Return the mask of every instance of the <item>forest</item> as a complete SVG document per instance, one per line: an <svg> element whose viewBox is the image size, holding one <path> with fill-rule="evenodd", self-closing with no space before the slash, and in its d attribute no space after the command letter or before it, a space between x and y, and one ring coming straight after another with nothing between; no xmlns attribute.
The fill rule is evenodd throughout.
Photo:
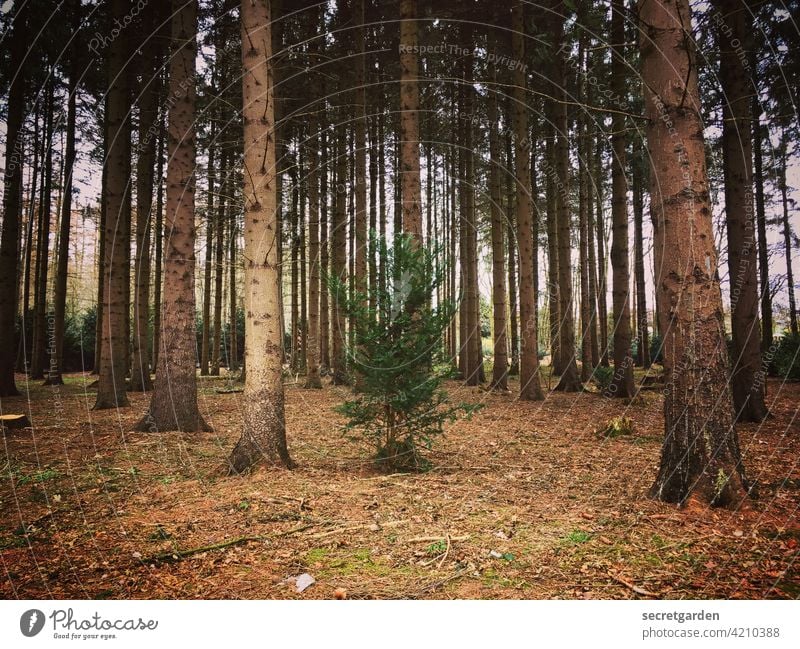
<svg viewBox="0 0 800 649"><path fill-rule="evenodd" d="M792 599L800 598L800 339L794 270L800 248L800 119L800 2L752 0L61 0L6 0L0 7L0 152L3 170L0 251L0 597L12 599Z"/></svg>

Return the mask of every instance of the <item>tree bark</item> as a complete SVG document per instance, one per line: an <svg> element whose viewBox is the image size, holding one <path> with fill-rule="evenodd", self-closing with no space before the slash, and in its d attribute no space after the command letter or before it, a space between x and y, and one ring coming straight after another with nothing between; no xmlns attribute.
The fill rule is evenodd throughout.
<svg viewBox="0 0 800 649"><path fill-rule="evenodd" d="M400 114L401 148L400 156L401 170L402 222L404 232L412 235L418 243L422 243L422 221L420 199L421 188L420 183L419 122L418 56L416 50L418 42L417 9L417 0L400 0Z"/></svg>
<svg viewBox="0 0 800 649"><path fill-rule="evenodd" d="M320 326L319 317L320 289L319 230L320 226L319 219L318 163L317 147L319 143L318 132L317 114L313 109L308 118L309 142L307 146L308 168L307 182L308 186L309 232L309 255L308 324L307 345L305 349L306 371L306 380L305 387L309 389L322 389L319 362L319 330Z"/></svg>
<svg viewBox="0 0 800 649"><path fill-rule="evenodd" d="M61 215L56 272L54 280L54 317L52 338L48 340L49 365L45 385L63 385L63 359L66 307L70 233L71 225L73 170L76 157L75 137L76 125L76 97L78 85L79 66L77 56L77 46L73 43L70 55L69 79L67 88L68 98L65 157L63 163L64 167L63 196L61 204ZM73 28L77 31L79 24L79 2L72 0L69 9L73 22Z"/></svg>
<svg viewBox="0 0 800 649"><path fill-rule="evenodd" d="M575 344L575 328L573 310L573 299L571 245L571 213L569 201L570 171L566 87L564 53L559 48L554 62L553 91L557 100L554 106L554 129L555 133L554 154L554 168L557 186L555 191L558 249L558 295L559 307L558 350L562 372L556 390L568 392L580 391L582 387L577 368ZM557 43L564 33L564 24L566 17L557 13L555 17L554 35L558 35Z"/></svg>
<svg viewBox="0 0 800 649"><path fill-rule="evenodd" d="M794 336L798 336L798 323L792 260L792 230L789 215L789 204L787 180L787 152L788 144L786 130L782 128L778 165L778 184L781 195L782 213L782 226L784 241L784 249L787 272L786 276L789 308L790 330Z"/></svg>
<svg viewBox="0 0 800 649"><path fill-rule="evenodd" d="M715 19L720 47L720 78L723 95L723 126L722 141L729 270L731 293L732 358L731 385L736 418L740 421L761 422L767 415L764 394L765 373L761 361L758 307L757 252L755 237L752 166L751 115L751 99L752 89L739 50L749 44L745 18L746 8L737 0L715 0Z"/></svg>
<svg viewBox="0 0 800 649"><path fill-rule="evenodd" d="M152 390L149 330L150 309L149 302L151 262L150 256L151 238L152 199L154 179L154 160L156 153L156 140L151 136L158 117L159 79L157 65L158 59L155 48L149 43L143 46L142 71L142 86L139 105L140 110L137 169L136 257L135 268L133 359L129 391L142 392ZM148 24L152 31L157 25L155 10L148 7Z"/></svg>
<svg viewBox="0 0 800 649"><path fill-rule="evenodd" d="M646 295L643 230L644 210L644 161L641 140L637 139L634 142L634 157L632 167L632 182L634 229L634 269L636 292L637 351L638 362L645 369L650 368L651 364Z"/></svg>
<svg viewBox="0 0 800 649"><path fill-rule="evenodd" d="M694 43L687 35L691 32L691 16L688 0L639 0L640 44L649 152L652 163L651 192L659 326L664 342L665 398L665 437L658 476L650 495L667 502L683 503L693 500L712 505L738 507L747 499L747 485L732 416L732 402L728 384L728 360L722 325L722 300L717 273L717 258L712 227Z"/></svg>
<svg viewBox="0 0 800 649"><path fill-rule="evenodd" d="M195 174L196 164L195 105L195 60L197 45L197 5L195 1L173 0L172 9L171 38L173 46L170 60L169 77L170 96L174 102L169 107L168 128L169 140L167 174L166 246L161 341L163 348L156 371L154 387L149 409L137 426L138 430L155 432L173 430L191 432L211 430L198 410L197 399L195 312Z"/></svg>
<svg viewBox="0 0 800 649"><path fill-rule="evenodd" d="M246 373L244 391L244 427L240 438L229 459L231 472L241 473L260 461L292 467L286 442L281 356L282 338L279 315L281 292L279 283L276 211L276 180L274 98L271 56L272 52L270 0L241 0L243 83L245 242L245 352Z"/></svg>
<svg viewBox="0 0 800 649"><path fill-rule="evenodd" d="M770 288L769 275L769 262L766 226L762 141L760 118L761 111L758 93L754 91L751 104L752 118L752 134L754 153L754 180L755 186L756 220L758 236L759 285L760 295L761 317L761 349L762 355L766 354L772 346L773 332L772 297ZM755 47L750 52L750 68L754 87L757 91L757 63Z"/></svg>
<svg viewBox="0 0 800 649"><path fill-rule="evenodd" d="M508 374L508 363L506 309L505 243L504 238L505 225L501 208L500 169L504 166L501 156L498 127L497 86L489 90L488 122L489 130L489 180L492 258L492 283L494 346L493 374L491 384L493 389L504 391L508 390L507 380ZM497 73L493 71L493 81L497 84Z"/></svg>
<svg viewBox="0 0 800 649"><path fill-rule="evenodd" d="M524 65L516 65L512 74L513 92L513 124L515 151L516 201L516 217L520 275L519 290L521 333L520 376L520 400L540 400L544 398L540 384L538 354L538 329L536 299L533 283L533 245L532 210L530 184L530 142L528 136L526 77ZM512 40L512 55L518 62L525 60L525 39L524 6L521 0L511 0Z"/></svg>
<svg viewBox="0 0 800 649"><path fill-rule="evenodd" d="M207 205L205 224L206 233L204 266L203 271L203 299L201 319L201 335L200 376L209 375L210 349L210 334L212 270L212 264L215 234L214 219L215 212L214 207L215 177L216 129L215 122L212 118L209 138L207 180L208 180Z"/></svg>
<svg viewBox="0 0 800 649"><path fill-rule="evenodd" d="M233 187L233 174L231 156L230 152L225 152L220 169L220 195L217 201L215 224L214 284L213 331L210 353L210 376L220 376L222 334L223 279L226 272L224 265L225 247L224 236L226 219L235 219L232 207Z"/></svg>
<svg viewBox="0 0 800 649"><path fill-rule="evenodd" d="M626 174L626 123L624 114L618 111L612 114L612 238L611 255L612 273L613 349L614 371L611 382L606 391L606 395L621 398L631 398L635 392L633 377L633 360L631 356L631 324L627 196L628 186ZM612 0L611 35L612 46L611 75L612 92L618 97L624 96L626 91L626 67L624 47L624 0Z"/></svg>
<svg viewBox="0 0 800 649"><path fill-rule="evenodd" d="M155 242L155 262L153 278L154 287L153 292L153 332L152 355L152 366L157 368L160 348L162 279L163 263L163 190L164 186L163 179L165 132L163 117L159 115L157 154L157 170L156 174L157 182L156 199L155 222L153 230Z"/></svg>
<svg viewBox="0 0 800 649"><path fill-rule="evenodd" d="M22 125L24 120L26 83L23 68L28 46L27 3L20 3L13 17L9 47L11 79L8 98L4 183L2 237L0 241L0 338L4 341L0 348L0 397L14 396L19 394L15 383L16 319L18 308L18 262L17 245L21 220L22 162L24 139Z"/></svg>
<svg viewBox="0 0 800 649"><path fill-rule="evenodd" d="M109 46L109 56L107 64L108 96L106 120L106 154L107 180L105 192L105 229L104 236L102 334L97 400L94 406L96 410L128 406L126 387L128 344L129 272L130 226L130 93L125 65L129 52L125 31L121 30L119 35ZM130 0L111 0L111 16L113 20L123 21L130 8Z"/></svg>

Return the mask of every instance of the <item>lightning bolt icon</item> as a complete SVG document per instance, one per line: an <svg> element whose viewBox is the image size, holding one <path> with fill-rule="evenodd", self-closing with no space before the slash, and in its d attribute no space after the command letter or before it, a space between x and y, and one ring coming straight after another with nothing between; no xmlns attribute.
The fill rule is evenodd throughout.
<svg viewBox="0 0 800 649"><path fill-rule="evenodd" d="M37 611L33 611L30 616L29 621L29 632L32 631L38 619Z"/></svg>

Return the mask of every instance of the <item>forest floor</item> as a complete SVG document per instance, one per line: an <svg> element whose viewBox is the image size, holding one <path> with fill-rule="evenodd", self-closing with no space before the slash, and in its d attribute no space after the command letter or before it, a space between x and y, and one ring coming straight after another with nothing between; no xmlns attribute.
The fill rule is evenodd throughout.
<svg viewBox="0 0 800 649"><path fill-rule="evenodd" d="M529 403L450 382L451 399L485 404L472 419L454 422L429 456L434 468L425 474L379 474L370 461L370 449L363 441L347 438L333 409L348 392L328 385L320 392L287 385L287 432L296 470L262 469L247 477L225 477L220 470L240 431L242 393L218 393L232 384L224 378L200 378L201 409L215 432L195 434L130 432L147 407L149 395L132 394L130 408L93 412L94 394L87 386L95 378L69 374L66 385L53 389L18 378L26 396L2 400L2 413L27 413L34 428L5 431L0 459L0 598L332 598L337 588L353 598L800 598L799 544L800 460L800 383L768 383L772 417L761 425L741 425L740 441L749 477L759 484L751 510L681 509L646 498L659 461L663 422L660 390L646 390L632 406L594 393L550 394L544 402ZM605 439L594 430L620 414L632 418L632 435ZM308 572L317 582L299 594L291 578ZM227 543L226 547L202 551L198 548Z"/></svg>

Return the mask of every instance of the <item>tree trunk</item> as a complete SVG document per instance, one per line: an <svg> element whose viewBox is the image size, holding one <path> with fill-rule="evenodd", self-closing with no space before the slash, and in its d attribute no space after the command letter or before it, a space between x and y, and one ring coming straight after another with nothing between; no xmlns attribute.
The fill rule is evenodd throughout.
<svg viewBox="0 0 800 649"><path fill-rule="evenodd" d="M644 183L645 161L642 154L642 142L638 139L634 139L634 158L632 166L632 181L634 228L634 270L636 290L636 296L637 348L638 363L647 370L651 365L646 296L643 231L644 209Z"/></svg>
<svg viewBox="0 0 800 649"><path fill-rule="evenodd" d="M422 243L422 223L420 199L421 188L420 183L419 122L418 56L416 51L418 42L417 7L417 0L400 0L400 114L401 148L400 156L401 170L402 222L404 232L412 235L418 243Z"/></svg>
<svg viewBox="0 0 800 649"><path fill-rule="evenodd" d="M722 299L717 274L717 255L714 245L694 44L686 35L691 29L691 15L688 0L640 0L638 7L641 30L640 44L649 152L653 167L651 175L651 194L660 327L664 342L665 398L665 436L659 473L650 495L667 502L686 503L689 499L713 505L739 507L747 497L747 485L732 416L732 403L728 383L728 360L722 325Z"/></svg>
<svg viewBox="0 0 800 649"><path fill-rule="evenodd" d="M488 122L489 130L489 180L492 258L492 288L493 308L494 350L492 389L507 391L508 362L506 313L505 252L504 231L505 227L500 200L500 169L504 166L501 157L498 127L499 120L497 90L496 86L489 90ZM493 82L497 84L497 73L493 70Z"/></svg>
<svg viewBox="0 0 800 649"><path fill-rule="evenodd" d="M720 78L723 95L723 126L722 141L729 270L731 289L732 357L731 386L736 417L739 421L760 422L767 416L764 394L765 373L761 361L758 307L757 253L754 227L750 96L753 90L739 51L750 42L745 21L746 8L737 0L715 0L715 22L718 28L718 40L720 44Z"/></svg>
<svg viewBox="0 0 800 649"><path fill-rule="evenodd" d="M149 302L151 262L150 256L151 242L151 228L154 161L156 153L156 142L152 135L158 116L159 80L157 65L158 58L153 47L147 45L143 48L142 71L142 86L139 107L140 111L137 170L137 204L134 312L133 359L130 386L131 391L140 392L152 390L150 357L149 322L150 311ZM150 29L155 29L157 24L155 9L148 8Z"/></svg>
<svg viewBox="0 0 800 649"><path fill-rule="evenodd" d="M787 181L787 150L788 146L787 135L782 127L778 169L779 176L778 181L781 194L782 210L782 225L784 240L785 261L787 270L786 276L789 307L790 331L794 336L798 336L798 324L792 258L792 230L789 215L789 203Z"/></svg>
<svg viewBox="0 0 800 649"><path fill-rule="evenodd" d="M260 461L292 467L286 443L281 357L282 337L279 315L281 292L279 283L276 211L274 107L270 5L269 0L242 0L241 11L243 60L244 186L245 210L245 354L246 372L244 392L244 427L240 438L229 459L231 472L241 473Z"/></svg>
<svg viewBox="0 0 800 649"><path fill-rule="evenodd" d="M627 196L628 186L626 174L626 123L624 114L618 111L612 114L612 236L611 257L612 271L613 345L614 373L611 382L606 391L606 395L621 398L631 398L635 392L633 377L633 360L631 356L631 324ZM611 73L612 92L618 97L624 96L626 91L626 67L624 48L624 11L623 0L612 0L611 35L612 48Z"/></svg>
<svg viewBox="0 0 800 649"><path fill-rule="evenodd" d="M195 116L195 60L197 45L197 5L195 1L173 0L171 26L172 51L169 72L169 87L172 103L169 108L168 126L169 140L167 174L166 247L161 337L163 350L157 367L153 393L148 411L137 426L138 430L155 432L173 430L190 432L211 430L198 410L197 399L195 312L195 179L196 157Z"/></svg>
<svg viewBox="0 0 800 649"><path fill-rule="evenodd" d="M568 131L566 81L564 71L565 64L563 50L558 50L554 64L553 91L558 101L554 106L554 128L555 132L554 155L554 168L557 184L555 193L558 249L558 297L559 305L558 350L562 372L556 390L571 392L582 390L582 386L577 368L575 345L575 330L573 310L572 266L571 251L571 217L569 200L570 170ZM563 36L565 16L556 15L554 34Z"/></svg>
<svg viewBox="0 0 800 649"><path fill-rule="evenodd" d="M39 220L37 238L37 247L35 281L33 345L30 379L44 379L45 354L48 338L48 328L47 296L49 265L49 242L50 238L52 199L53 139L54 131L53 116L55 112L54 97L53 71L47 86L44 170L41 191Z"/></svg>
<svg viewBox="0 0 800 649"><path fill-rule="evenodd" d="M155 242L155 263L153 281L154 286L153 309L153 325L152 366L157 368L160 348L161 318L161 303L163 259L163 177L165 130L163 117L158 116L159 123L157 153L157 170L156 174L157 182L155 224L153 230Z"/></svg>
<svg viewBox="0 0 800 649"><path fill-rule="evenodd" d="M513 124L515 150L516 202L516 218L520 273L519 292L521 332L520 379L520 400L540 400L544 398L540 384L538 354L538 329L536 301L533 283L533 241L530 173L530 164L527 111L526 74L524 65L516 65L512 74L513 90ZM525 40L524 6L521 0L512 0L512 55L518 62L525 60Z"/></svg>
<svg viewBox="0 0 800 649"><path fill-rule="evenodd" d="M95 410L129 406L126 393L127 359L128 350L127 325L129 306L129 272L130 224L130 94L125 65L129 52L125 33L122 29L120 34L109 46L109 57L107 65L108 97L106 120L106 140L108 147L106 155L107 177L105 196L105 244L103 266L103 298L102 335L98 389ZM130 0L111 0L111 16L113 20L123 21L130 8Z"/></svg>
<svg viewBox="0 0 800 649"><path fill-rule="evenodd" d="M344 126L340 121L336 130L335 169L335 199L331 227L332 257L332 274L344 283L346 276L346 178L347 174L346 159L346 139ZM346 296L331 295L332 317L332 381L334 385L347 385L349 381L347 376L345 343L346 329L343 310L340 305L340 301Z"/></svg>
<svg viewBox="0 0 800 649"><path fill-rule="evenodd" d="M597 198L596 227L597 244L598 288L597 292L600 347L600 365L605 367L609 366L607 292L607 280L606 235L604 209L603 182L604 172L602 160L605 134L598 133L595 163L595 182Z"/></svg>
<svg viewBox="0 0 800 649"><path fill-rule="evenodd" d="M515 178L512 172L514 168L512 129L506 129L506 144L505 168L506 186L505 190L506 198L506 208L507 230L509 306L509 321L511 348L511 364L508 372L509 376L519 376L520 359L519 355L520 347L518 318L517 281L517 244L515 222Z"/></svg>
<svg viewBox="0 0 800 649"><path fill-rule="evenodd" d="M16 319L18 308L18 262L17 245L21 220L22 162L24 143L22 127L24 118L26 80L22 71L29 43L27 32L28 3L20 3L13 17L9 47L10 57L10 66L13 76L10 83L6 127L6 141L4 181L2 238L0 242L0 338L4 341L0 348L0 397L14 396L19 394L15 383Z"/></svg>
<svg viewBox="0 0 800 649"><path fill-rule="evenodd" d="M353 90L355 109L354 138L355 185L352 189L355 197L355 211L354 287L358 292L367 293L367 247L368 243L367 222L367 192L366 179L367 173L366 150L367 145L366 140L367 129L366 110L365 79L366 73L364 13L365 0L354 0L355 37L357 50L357 56L355 60L355 74Z"/></svg>
<svg viewBox="0 0 800 649"><path fill-rule="evenodd" d="M320 183L320 196L319 225L320 243L319 262L321 271L320 284L320 307L319 356L320 365L326 372L331 368L330 345L330 325L329 292L322 278L330 273L328 211L329 202L328 185L328 142L325 129L320 135L321 163L318 170ZM327 114L324 110L322 116L324 121ZM384 182L382 173L380 183ZM381 156L381 165L383 161Z"/></svg>
<svg viewBox="0 0 800 649"><path fill-rule="evenodd" d="M754 180L755 186L756 220L758 235L759 284L761 312L761 349L762 355L766 354L772 346L773 332L772 297L770 288L769 275L769 263L766 221L761 124L759 119L761 110L758 93L753 93L751 108L752 114L752 136L754 151ZM750 68L753 81L757 89L757 61L755 47L750 52Z"/></svg>
<svg viewBox="0 0 800 649"><path fill-rule="evenodd" d="M214 245L215 222L214 199L215 185L214 181L215 171L216 123L212 118L209 142L207 176L208 180L207 207L205 225L206 232L204 265L203 272L203 301L201 319L201 337L200 376L209 375L210 349L210 334L212 269L212 264Z"/></svg>
<svg viewBox="0 0 800 649"><path fill-rule="evenodd" d="M225 249L224 238L226 217L232 220L236 217L232 208L232 199L234 192L231 154L227 153L223 158L220 170L220 196L218 196L215 223L214 301L213 318L213 337L211 345L210 362L210 375L215 376L220 376L220 362L222 342L222 316L223 294L223 281L225 273L224 262Z"/></svg>
<svg viewBox="0 0 800 649"><path fill-rule="evenodd" d="M308 254L310 263L309 273L308 302L308 331L307 344L305 348L306 380L305 387L309 389L322 389L319 364L319 312L320 294L319 221L318 164L318 134L317 113L313 111L309 114L308 123L310 142L307 147L308 163L308 172L307 181L308 187L309 231L309 250Z"/></svg>

